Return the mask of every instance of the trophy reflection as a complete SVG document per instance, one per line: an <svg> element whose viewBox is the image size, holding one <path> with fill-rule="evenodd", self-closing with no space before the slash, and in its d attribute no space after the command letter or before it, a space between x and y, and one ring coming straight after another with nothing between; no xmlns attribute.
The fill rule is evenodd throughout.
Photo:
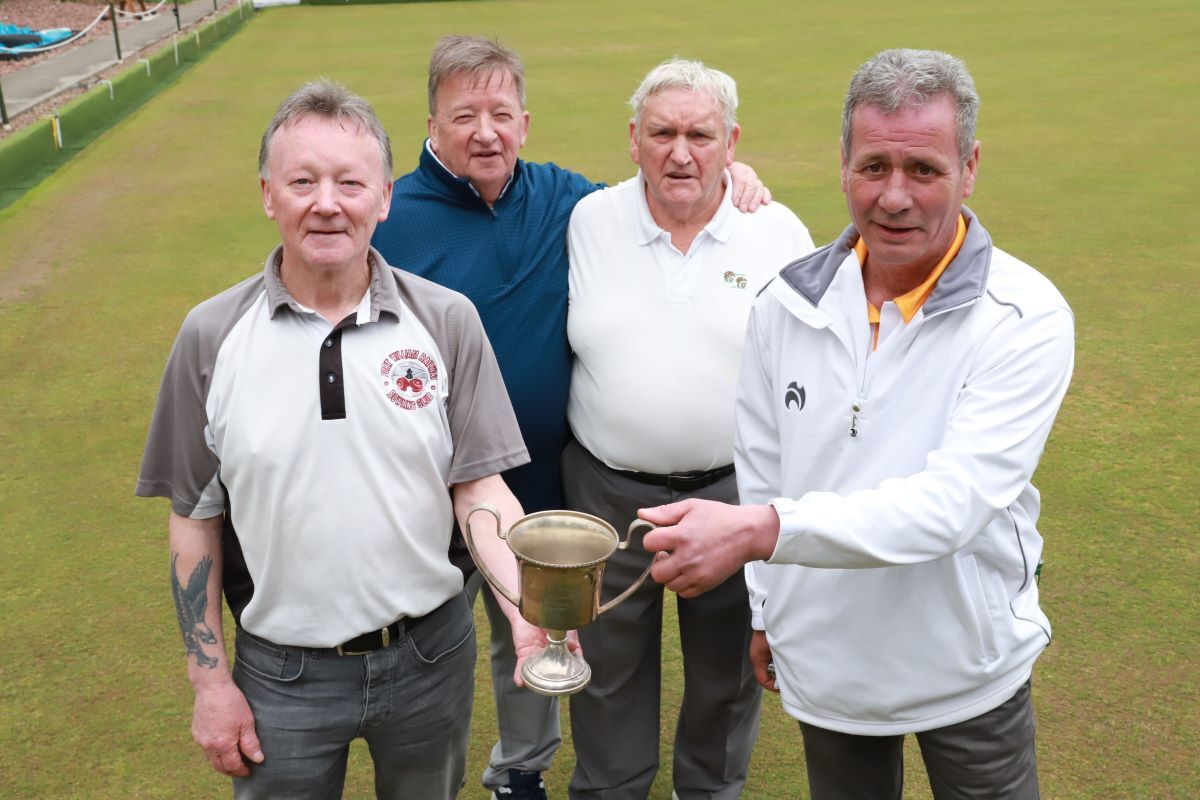
<svg viewBox="0 0 1200 800"><path fill-rule="evenodd" d="M582 628L598 616L622 602L645 581L650 572L650 565L627 590L601 606L600 599L605 563L617 549L627 549L636 530L655 526L643 520L632 521L622 542L614 528L599 517L572 511L541 511L524 516L503 532L498 509L488 504L478 504L469 511L464 537L479 569L488 582L519 609L524 620L547 630L548 646L525 660L520 671L526 686L537 693L554 696L575 693L587 686L592 671L579 652L570 652L565 641L567 631ZM504 538L517 559L519 591L516 595L495 578L477 553L471 528L471 518L481 510L496 518L497 535Z"/></svg>

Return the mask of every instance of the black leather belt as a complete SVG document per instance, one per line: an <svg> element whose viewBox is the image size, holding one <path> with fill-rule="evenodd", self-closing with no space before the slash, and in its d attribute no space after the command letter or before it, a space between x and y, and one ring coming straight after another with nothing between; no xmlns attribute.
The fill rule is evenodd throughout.
<svg viewBox="0 0 1200 800"><path fill-rule="evenodd" d="M345 642L332 649L339 655L344 656L363 655L387 647L402 636L404 632L413 630L429 616L428 615L416 618L402 618L382 629L364 633Z"/></svg>
<svg viewBox="0 0 1200 800"><path fill-rule="evenodd" d="M667 474L657 474L618 470L618 474L638 482L680 491L693 491L710 485L725 477L734 473L734 464L724 466L710 470Z"/></svg>

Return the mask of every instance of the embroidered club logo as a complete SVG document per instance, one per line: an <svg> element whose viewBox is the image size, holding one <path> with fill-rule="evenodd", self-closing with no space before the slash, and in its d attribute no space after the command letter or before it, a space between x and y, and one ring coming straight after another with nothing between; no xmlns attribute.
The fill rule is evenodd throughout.
<svg viewBox="0 0 1200 800"><path fill-rule="evenodd" d="M795 406L797 411L802 411L806 403L806 395L804 387L793 381L788 386L784 398L785 408L790 408Z"/></svg>
<svg viewBox="0 0 1200 800"><path fill-rule="evenodd" d="M748 286L748 281L745 275L738 274L730 270L725 272L723 276L725 284L738 289L744 289Z"/></svg>
<svg viewBox="0 0 1200 800"><path fill-rule="evenodd" d="M438 366L432 358L422 351L414 349L403 349L391 352L382 362L380 370L383 386L387 399L400 408L407 410L414 410L423 408L433 402L439 376Z"/></svg>

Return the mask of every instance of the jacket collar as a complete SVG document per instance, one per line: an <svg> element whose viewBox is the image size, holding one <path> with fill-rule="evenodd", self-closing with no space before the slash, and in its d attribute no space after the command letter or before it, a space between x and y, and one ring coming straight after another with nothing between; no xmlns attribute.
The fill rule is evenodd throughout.
<svg viewBox="0 0 1200 800"><path fill-rule="evenodd" d="M924 316L929 316L969 304L979 299L984 293L990 268L992 244L989 234L970 209L964 206L962 211L967 223L966 237L957 255L946 268L922 308ZM780 273L781 280L814 307L818 307L838 272L849 259L855 269L862 270L853 248L859 237L857 230L850 224L834 242L784 267Z"/></svg>
<svg viewBox="0 0 1200 800"><path fill-rule="evenodd" d="M368 252L368 263L370 271L370 277L368 289L370 300L370 322L378 321L381 313L388 313L399 320L402 306L396 282L392 276L392 269L377 250L371 246ZM265 263L264 270L265 290L270 318L274 319L280 308L287 307L296 313L303 313L280 278L279 269L282 257L282 244L272 250Z"/></svg>
<svg viewBox="0 0 1200 800"><path fill-rule="evenodd" d="M478 192L468 179L456 175L447 168L433 152L428 137L423 144L419 159L419 171L427 178L426 183L442 195L472 207L481 206L487 209L487 205L482 199ZM493 212L506 205L519 190L521 185L520 178L523 172L523 161L518 159L508 182L492 207Z"/></svg>

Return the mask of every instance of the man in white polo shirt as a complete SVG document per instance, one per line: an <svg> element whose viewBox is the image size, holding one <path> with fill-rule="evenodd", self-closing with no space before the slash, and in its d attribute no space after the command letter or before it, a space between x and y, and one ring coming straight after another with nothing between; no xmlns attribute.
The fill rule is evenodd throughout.
<svg viewBox="0 0 1200 800"><path fill-rule="evenodd" d="M619 528L635 517L638 508L693 496L737 502L732 463L734 393L747 317L755 292L786 263L814 248L807 230L791 211L776 202L749 216L731 204L728 174L738 137L736 84L729 76L696 62L676 59L652 69L632 98L631 156L641 169L635 178L580 200L569 226L569 340L575 354L567 416L576 441L569 444L563 458L564 491L568 507L600 516ZM572 799L644 800L658 769L660 659L662 587L650 583L580 633L593 673L589 686L571 699L571 720L577 764L569 789ZM716 591L678 605L686 689L675 738L674 787L680 800L739 796L758 726L760 696L747 655L751 631L746 586L736 575ZM649 565L649 555L636 548L616 553L606 566L604 600L625 589Z"/></svg>
<svg viewBox="0 0 1200 800"><path fill-rule="evenodd" d="M172 505L169 523L172 585L196 697L192 731L215 769L233 777L236 798L340 798L350 741L365 738L373 757L379 798L453 798L463 784L475 658L474 629L460 571L446 557L453 521L480 500L500 506L507 526L522 510L497 473L529 461L495 359L473 306L457 293L389 267L368 241L390 206L391 154L388 139L368 103L325 81L305 85L282 104L263 137L259 164L264 208L279 228L282 244L268 256L263 272L203 303L188 314L167 364L136 490L139 495L168 497ZM545 638L502 599L519 661ZM482 535L483 558L513 586L516 563L501 539ZM236 664L230 671L221 626L221 584L237 625Z"/></svg>

